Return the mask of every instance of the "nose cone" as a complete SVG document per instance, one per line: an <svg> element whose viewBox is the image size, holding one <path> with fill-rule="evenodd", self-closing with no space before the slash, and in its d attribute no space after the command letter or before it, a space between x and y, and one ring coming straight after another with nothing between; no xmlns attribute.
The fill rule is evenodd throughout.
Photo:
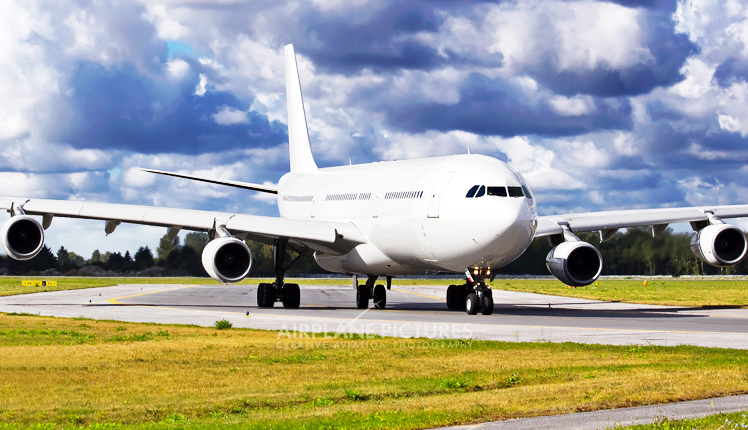
<svg viewBox="0 0 748 430"><path fill-rule="evenodd" d="M495 214L489 225L491 225L491 237L487 237L488 242L486 246L488 252L484 255L485 265L493 267L499 267L509 263L519 256L529 245L532 240L536 223L536 217L532 208L522 197L507 201L501 201L494 204L495 208L487 212Z"/></svg>

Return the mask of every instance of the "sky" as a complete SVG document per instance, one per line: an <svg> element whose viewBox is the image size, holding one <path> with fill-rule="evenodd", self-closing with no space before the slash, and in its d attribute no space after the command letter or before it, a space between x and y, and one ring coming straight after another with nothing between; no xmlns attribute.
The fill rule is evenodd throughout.
<svg viewBox="0 0 748 430"><path fill-rule="evenodd" d="M143 173L141 167L249 182L275 184L288 168L283 45L294 43L313 153L320 167L466 153L481 153L507 161L523 174L536 195L541 215L584 211L748 203L748 5L738 0L499 1L413 0L404 1L316 0L305 2L274 0L55 1L0 1L0 195L109 202L278 215L274 196ZM61 245L87 258L93 250L131 252L143 244L155 248L165 228L122 225L108 237L101 221L55 219L46 236L53 251Z"/></svg>

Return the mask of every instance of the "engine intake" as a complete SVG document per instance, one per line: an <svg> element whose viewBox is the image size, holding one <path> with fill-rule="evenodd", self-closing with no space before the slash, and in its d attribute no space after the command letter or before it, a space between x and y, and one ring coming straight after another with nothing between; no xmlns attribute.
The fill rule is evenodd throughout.
<svg viewBox="0 0 748 430"><path fill-rule="evenodd" d="M585 286L590 284L598 278L602 269L602 257L598 250L593 246L588 243L580 241L568 241L560 244L551 250L546 259L546 264L549 271L558 279L568 285L573 286Z"/></svg>
<svg viewBox="0 0 748 430"><path fill-rule="evenodd" d="M737 227L727 224L710 225L702 229L692 238L690 246L691 250L698 258L707 263L714 266L723 267L735 265L745 256L748 245L744 233Z"/></svg>
<svg viewBox="0 0 748 430"><path fill-rule="evenodd" d="M18 260L28 260L38 255L42 248L44 243L44 231L42 227L36 219L32 217L24 215L20 215L12 217L4 223L2 230L2 245L8 255L12 258Z"/></svg>
<svg viewBox="0 0 748 430"><path fill-rule="evenodd" d="M252 261L252 257L251 252L246 244L241 240L231 237L226 237L222 238L217 238L208 243L204 249L202 255L202 262L205 269L210 276L218 282L227 283L239 282L248 275Z"/></svg>

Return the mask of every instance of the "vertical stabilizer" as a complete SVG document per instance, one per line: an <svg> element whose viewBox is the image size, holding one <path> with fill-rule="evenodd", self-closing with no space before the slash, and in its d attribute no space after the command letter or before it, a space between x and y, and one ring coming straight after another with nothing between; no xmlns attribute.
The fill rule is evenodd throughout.
<svg viewBox="0 0 748 430"><path fill-rule="evenodd" d="M313 158L310 146L298 72L293 45L289 44L284 47L285 61L286 93L287 102L289 149L290 157L290 171L294 173L309 173L317 170L317 166Z"/></svg>

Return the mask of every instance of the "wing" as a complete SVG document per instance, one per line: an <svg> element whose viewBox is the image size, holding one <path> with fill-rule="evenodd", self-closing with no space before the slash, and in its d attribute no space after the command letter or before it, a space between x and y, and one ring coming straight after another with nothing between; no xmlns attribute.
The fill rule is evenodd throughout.
<svg viewBox="0 0 748 430"><path fill-rule="evenodd" d="M369 241L353 223L304 220L294 220L272 217L197 210L116 204L5 197L0 197L0 209L10 210L12 206L22 206L25 213L29 215L41 215L45 217L44 228L48 227L53 216L60 217L103 220L110 221L112 229L121 222L200 231L208 231L222 224L234 235L272 243L272 239L279 238L287 239L291 242L305 245L314 250L339 255L349 252L356 246Z"/></svg>
<svg viewBox="0 0 748 430"><path fill-rule="evenodd" d="M651 209L613 211L555 215L539 217L535 235L537 237L554 235L563 233L562 225L567 225L572 232L602 231L613 231L621 228L651 226L661 226L662 230L667 224L686 222L696 223L708 221L710 213L719 218L735 218L748 216L748 205L731 205L729 206L709 206L682 208L673 208Z"/></svg>
<svg viewBox="0 0 748 430"><path fill-rule="evenodd" d="M158 170L141 168L140 170L151 173L187 179L221 185L269 193L275 194L279 193L277 187L248 183L237 181L213 179L211 178L206 178L190 175L171 172Z"/></svg>

